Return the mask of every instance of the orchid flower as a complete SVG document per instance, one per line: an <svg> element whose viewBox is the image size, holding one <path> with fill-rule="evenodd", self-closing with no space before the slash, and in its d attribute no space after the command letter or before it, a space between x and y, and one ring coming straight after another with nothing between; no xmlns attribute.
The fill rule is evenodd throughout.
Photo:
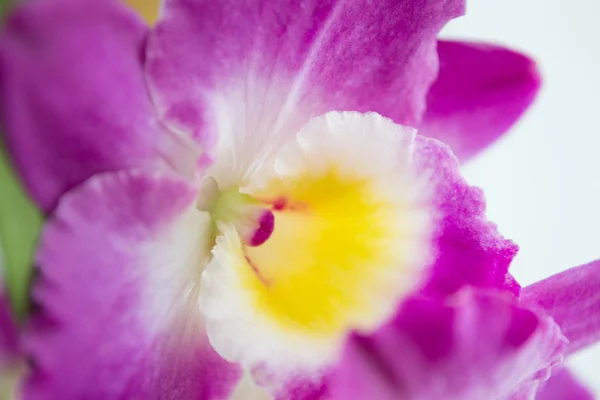
<svg viewBox="0 0 600 400"><path fill-rule="evenodd" d="M157 25L151 28L121 2L106 0L31 0L16 7L6 21L0 41L0 108L6 146L31 196L48 215L36 256L39 272L31 294L36 305L21 339L24 353L32 362L21 389L24 399L474 399L551 399L543 385L588 396L563 369L547 380L565 355L597 341L600 330L598 261L522 290L507 270L518 246L501 236L495 225L486 219L483 193L462 179L458 157L468 159L505 131L532 101L540 82L532 60L497 46L435 41L445 22L464 13L461 0L299 1L165 0Z"/></svg>

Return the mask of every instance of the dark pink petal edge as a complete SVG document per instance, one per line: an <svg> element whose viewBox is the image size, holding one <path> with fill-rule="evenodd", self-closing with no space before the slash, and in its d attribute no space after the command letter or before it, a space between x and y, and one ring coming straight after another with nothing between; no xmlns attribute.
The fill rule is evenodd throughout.
<svg viewBox="0 0 600 400"><path fill-rule="evenodd" d="M436 212L434 249L436 256L429 281L423 290L426 295L443 296L456 292L465 286L503 289L518 296L520 288L516 281L508 274L508 267L519 249L513 242L504 238L498 231L496 225L488 220L485 214L485 199L481 189L469 185L461 175L459 162L448 146L436 140L418 135L415 142L414 162L421 175L429 176L432 193L433 208Z"/></svg>

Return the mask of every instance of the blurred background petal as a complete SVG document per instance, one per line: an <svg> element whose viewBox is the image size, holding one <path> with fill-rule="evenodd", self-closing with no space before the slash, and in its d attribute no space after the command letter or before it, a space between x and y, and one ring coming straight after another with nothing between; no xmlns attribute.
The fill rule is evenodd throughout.
<svg viewBox="0 0 600 400"><path fill-rule="evenodd" d="M522 54L497 45L471 42L447 41L438 41L438 52L440 60L439 76L430 89L427 99L427 109L420 129L420 133L433 137L449 145L457 156L463 161L479 153L511 128L536 97L540 84L540 77L535 64L530 58Z"/></svg>

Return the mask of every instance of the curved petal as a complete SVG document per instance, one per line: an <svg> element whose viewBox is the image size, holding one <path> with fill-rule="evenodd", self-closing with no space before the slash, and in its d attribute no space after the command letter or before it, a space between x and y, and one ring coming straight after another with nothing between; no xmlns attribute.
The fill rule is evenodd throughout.
<svg viewBox="0 0 600 400"><path fill-rule="evenodd" d="M27 399L124 399L168 398L209 400L226 398L239 377L238 368L222 360L209 346L197 302L199 275L210 244L206 233L208 216L195 209L196 190L185 181L156 173L120 172L95 176L64 197L44 232L38 257L40 277L34 288L34 296L42 308L35 314L24 344L36 367L24 386Z"/></svg>
<svg viewBox="0 0 600 400"><path fill-rule="evenodd" d="M427 95L427 109L420 128L421 133L439 140L449 145L457 156L463 161L475 155L493 142L511 127L533 101L540 87L541 79L534 61L524 55L502 47L488 44L446 41L438 41L438 50L440 68L438 77Z"/></svg>
<svg viewBox="0 0 600 400"><path fill-rule="evenodd" d="M160 114L176 128L192 134L205 146L213 146L218 133L220 143L233 140L240 148L268 147L281 131L294 134L311 118L332 110L375 111L405 125L414 126L419 120L425 105L426 92L436 73L435 37L444 23L463 12L464 2L460 0L397 1L393 0L370 1L318 0L248 1L169 0L165 2L164 17L150 37L148 52L148 74L151 89Z"/></svg>
<svg viewBox="0 0 600 400"><path fill-rule="evenodd" d="M438 211L438 220L435 225L437 229L437 246L438 252L430 281L423 292L430 295L445 295L455 292L465 285L480 287L495 287L517 294L521 288L507 272L510 263L518 251L518 247L498 233L496 225L487 220L485 216L485 199L481 190L468 184L461 175L459 163L447 146L437 141L418 135L415 141L414 161L419 169L428 171L432 181L434 206Z"/></svg>
<svg viewBox="0 0 600 400"><path fill-rule="evenodd" d="M565 368L552 370L552 375L549 380L544 383L541 389L536 395L535 400L594 400L595 398L582 384L578 382L574 376Z"/></svg>
<svg viewBox="0 0 600 400"><path fill-rule="evenodd" d="M529 286L523 289L522 298L524 302L534 303L542 308L553 317L569 341L568 354L577 351L595 343L600 340L600 259L587 264L572 268Z"/></svg>
<svg viewBox="0 0 600 400"><path fill-rule="evenodd" d="M75 0L23 1L6 19L0 38L0 111L6 144L15 164L33 197L46 212L52 210L63 193L96 173L148 164L154 160L159 161L161 153L169 153L179 145L175 139L168 136L158 121L145 84L143 70L143 51L148 29L119 1Z"/></svg>
<svg viewBox="0 0 600 400"><path fill-rule="evenodd" d="M363 398L385 399L409 398L413 400L437 399L454 400L477 400L482 399L499 400L511 394L522 385L546 377L549 366L560 360L566 341L551 318L518 305L513 297L501 293L466 290L449 299L445 304L429 299L415 298L407 302L395 320L371 337L354 336L348 344L339 370L333 377L331 393L334 399Z"/></svg>

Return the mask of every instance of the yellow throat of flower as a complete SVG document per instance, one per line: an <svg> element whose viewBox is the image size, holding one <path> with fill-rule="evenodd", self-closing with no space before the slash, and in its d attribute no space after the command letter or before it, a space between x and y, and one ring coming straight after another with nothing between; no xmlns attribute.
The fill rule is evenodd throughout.
<svg viewBox="0 0 600 400"><path fill-rule="evenodd" d="M327 336L336 335L350 328L368 328L381 319L381 312L388 313L364 290L390 293L397 288L387 279L403 260L397 258L396 250L390 243L407 235L390 222L402 218L402 214L410 211L408 205L394 204L381 198L367 180L357 177L344 177L333 164L330 169L320 174L305 173L288 179L274 180L263 194L282 203L275 212L275 228L271 237L261 246L244 248L245 260L238 260L253 268L244 267L244 284L252 295L253 303L284 330L302 330L306 335Z"/></svg>

